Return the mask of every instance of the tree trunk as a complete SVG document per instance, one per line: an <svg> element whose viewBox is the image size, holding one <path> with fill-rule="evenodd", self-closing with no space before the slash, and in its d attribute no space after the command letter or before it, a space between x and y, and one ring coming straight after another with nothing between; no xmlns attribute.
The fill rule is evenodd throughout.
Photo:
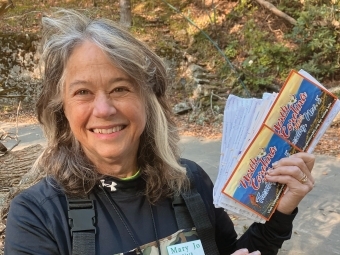
<svg viewBox="0 0 340 255"><path fill-rule="evenodd" d="M120 23L123 27L127 28L131 27L132 22L131 5L131 0L120 0Z"/></svg>

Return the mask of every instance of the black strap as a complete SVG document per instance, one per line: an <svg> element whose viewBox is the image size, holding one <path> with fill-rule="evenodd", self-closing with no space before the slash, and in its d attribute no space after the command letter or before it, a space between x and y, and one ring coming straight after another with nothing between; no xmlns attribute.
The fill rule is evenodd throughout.
<svg viewBox="0 0 340 255"><path fill-rule="evenodd" d="M194 177L191 169L187 164L186 166L187 174L190 180L190 190L181 194L181 197L176 195L173 201L173 206L176 216L177 224L180 229L190 228L193 224L196 228L197 233L202 243L205 254L219 255L219 252L216 244L215 235L215 228L213 227L209 217L204 203L201 196L197 191L195 185ZM197 168L196 164L190 164L196 169ZM185 203L182 202L184 198Z"/></svg>
<svg viewBox="0 0 340 255"><path fill-rule="evenodd" d="M71 199L67 197L68 207L68 217L71 235L72 241L72 255L95 255L95 236L96 232L95 223L95 214L94 201L89 199Z"/></svg>
<svg viewBox="0 0 340 255"><path fill-rule="evenodd" d="M180 196L174 196L173 200L172 205L174 209L177 223L179 229L185 229L192 228L193 225L194 227L194 223L190 215L189 211L183 198L179 195Z"/></svg>

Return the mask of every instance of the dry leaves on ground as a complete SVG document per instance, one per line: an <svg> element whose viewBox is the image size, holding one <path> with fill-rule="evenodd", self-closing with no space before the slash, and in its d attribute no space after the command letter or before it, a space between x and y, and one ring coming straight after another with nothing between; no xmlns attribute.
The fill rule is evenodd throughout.
<svg viewBox="0 0 340 255"><path fill-rule="evenodd" d="M340 124L335 124L328 128L328 129L321 139L316 147L314 152L317 154L322 154L332 156L339 158L340 158Z"/></svg>

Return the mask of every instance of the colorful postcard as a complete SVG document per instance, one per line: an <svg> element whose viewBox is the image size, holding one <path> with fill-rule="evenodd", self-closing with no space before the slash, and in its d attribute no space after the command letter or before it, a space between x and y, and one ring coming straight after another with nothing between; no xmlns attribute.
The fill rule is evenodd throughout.
<svg viewBox="0 0 340 255"><path fill-rule="evenodd" d="M266 182L265 177L266 172L271 168L273 163L284 157L290 156L292 154L299 152L299 150L290 143L279 136L270 129L264 125L263 125L244 154L233 172L232 176L226 184L222 191L225 194L236 201L241 203L260 216L268 220L276 207L280 197L285 187L281 184Z"/></svg>
<svg viewBox="0 0 340 255"><path fill-rule="evenodd" d="M269 219L276 208L286 185L275 183L266 182L265 177L267 170L271 168L273 163L283 158L302 151L311 151L336 115L340 110L340 101L317 81L307 73L307 77L293 70L290 74L278 95L275 95L275 100L265 113L266 117L260 120L261 126L255 136L251 133L244 137L239 139L247 148L237 157L230 159L229 166L234 165L233 170L225 169L222 163L219 171L225 179L216 189L222 194L227 195L218 197L218 201L213 203L226 209L237 212L238 210L257 222L264 222ZM226 134L232 138L239 134L241 129L236 126L229 134L223 132L223 141L227 141ZM242 112L234 110L236 115L241 114L243 119L252 118L252 115L246 115ZM246 128L250 131L259 122L255 122ZM229 123L237 123L233 115L229 119ZM247 125L246 121L237 125ZM221 151L224 156L223 148L228 148L224 146Z"/></svg>
<svg viewBox="0 0 340 255"><path fill-rule="evenodd" d="M285 83L277 99L264 122L269 127L276 133L283 138L288 140L303 151L306 151L317 133L327 115L336 101L337 98L325 89L315 84L295 71L292 71Z"/></svg>

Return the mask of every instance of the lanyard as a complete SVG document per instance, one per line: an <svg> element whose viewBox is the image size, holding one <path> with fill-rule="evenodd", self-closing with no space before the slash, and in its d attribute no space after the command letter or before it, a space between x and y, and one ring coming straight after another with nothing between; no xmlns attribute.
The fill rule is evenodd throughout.
<svg viewBox="0 0 340 255"><path fill-rule="evenodd" d="M109 195L107 189L106 191L102 184L99 185L99 186L103 191L106 197L112 206L118 217L123 224L129 235L136 246L139 254L143 254L141 250L140 246L137 241L134 235L130 229L126 221L122 215L119 210L119 207L112 197ZM153 211L152 206L149 202L149 207L152 221L153 225L153 229L155 234L156 242L158 247L158 251L159 255L161 255L160 243L159 240L156 226Z"/></svg>

